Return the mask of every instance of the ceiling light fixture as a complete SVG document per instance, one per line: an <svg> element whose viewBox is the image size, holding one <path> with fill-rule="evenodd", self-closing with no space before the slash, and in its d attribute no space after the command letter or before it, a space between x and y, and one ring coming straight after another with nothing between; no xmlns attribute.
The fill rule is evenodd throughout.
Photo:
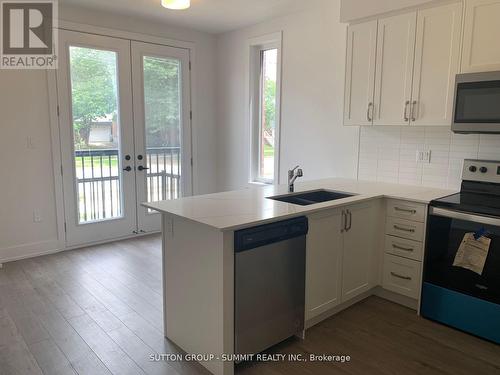
<svg viewBox="0 0 500 375"><path fill-rule="evenodd" d="M168 9L177 10L181 10L188 9L190 6L190 0L161 0L161 2L162 6Z"/></svg>

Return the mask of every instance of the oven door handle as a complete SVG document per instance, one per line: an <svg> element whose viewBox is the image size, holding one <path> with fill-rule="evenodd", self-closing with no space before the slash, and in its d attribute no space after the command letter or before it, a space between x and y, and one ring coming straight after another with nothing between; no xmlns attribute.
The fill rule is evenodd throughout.
<svg viewBox="0 0 500 375"><path fill-rule="evenodd" d="M485 216L470 214L463 212L454 211L435 207L430 207L430 215L443 217L462 220L466 221L473 222L500 227L500 219L495 218L493 217Z"/></svg>

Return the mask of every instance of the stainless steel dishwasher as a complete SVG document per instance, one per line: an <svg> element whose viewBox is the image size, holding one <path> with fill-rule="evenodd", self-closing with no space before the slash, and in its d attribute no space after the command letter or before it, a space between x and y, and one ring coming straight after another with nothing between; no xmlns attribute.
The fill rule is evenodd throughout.
<svg viewBox="0 0 500 375"><path fill-rule="evenodd" d="M305 293L305 254L308 225L306 216L234 232L235 234L235 354L253 354L258 353L304 330Z"/></svg>

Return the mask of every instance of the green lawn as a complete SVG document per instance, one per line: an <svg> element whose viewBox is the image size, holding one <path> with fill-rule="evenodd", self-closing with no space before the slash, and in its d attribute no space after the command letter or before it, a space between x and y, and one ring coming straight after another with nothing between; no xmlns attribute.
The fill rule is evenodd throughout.
<svg viewBox="0 0 500 375"><path fill-rule="evenodd" d="M116 156L112 156L110 161L107 156L103 156L102 165L103 169L109 169L109 167L114 168L118 168L118 159ZM92 167L92 161L91 157L83 157L83 164L80 156L75 159L75 169L82 169L82 163L85 169ZM100 157L94 157L93 164L94 169L100 170L101 164Z"/></svg>
<svg viewBox="0 0 500 375"><path fill-rule="evenodd" d="M264 157L273 157L274 155L274 147L271 146L266 144L265 146L264 144Z"/></svg>

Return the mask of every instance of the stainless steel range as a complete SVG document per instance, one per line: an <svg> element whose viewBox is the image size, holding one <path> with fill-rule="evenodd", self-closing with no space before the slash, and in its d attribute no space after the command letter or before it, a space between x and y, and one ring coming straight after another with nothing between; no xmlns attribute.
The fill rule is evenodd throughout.
<svg viewBox="0 0 500 375"><path fill-rule="evenodd" d="M465 160L464 166L461 192L431 202L429 210L421 305L422 316L448 325L498 343L500 343L500 161Z"/></svg>

